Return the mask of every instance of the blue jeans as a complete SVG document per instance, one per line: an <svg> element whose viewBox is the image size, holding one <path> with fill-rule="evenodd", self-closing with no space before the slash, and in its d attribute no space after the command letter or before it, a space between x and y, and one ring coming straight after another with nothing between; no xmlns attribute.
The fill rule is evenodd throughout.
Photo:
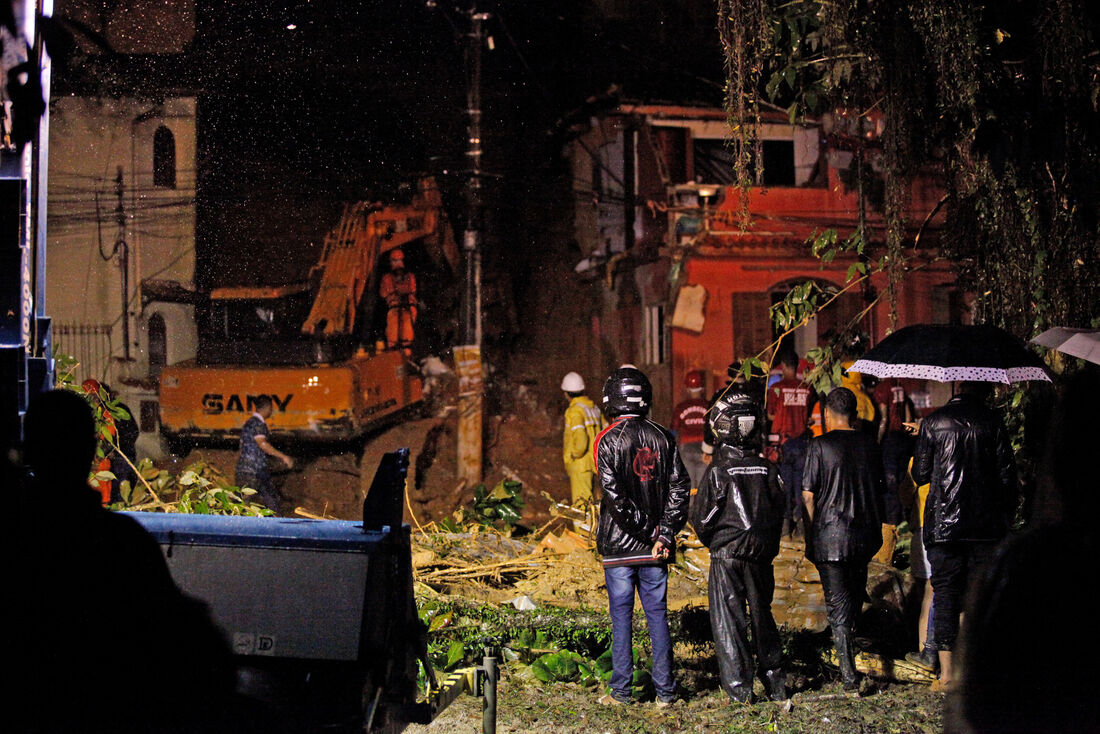
<svg viewBox="0 0 1100 734"><path fill-rule="evenodd" d="M622 566L604 569L608 595L613 638L612 647L613 672L610 681L612 696L623 701L630 701L633 669L632 647L632 624L635 590L637 590L647 621L652 649L652 677L658 697L671 698L675 693L675 685L672 673L672 649L667 620L667 586L668 572L666 566Z"/></svg>

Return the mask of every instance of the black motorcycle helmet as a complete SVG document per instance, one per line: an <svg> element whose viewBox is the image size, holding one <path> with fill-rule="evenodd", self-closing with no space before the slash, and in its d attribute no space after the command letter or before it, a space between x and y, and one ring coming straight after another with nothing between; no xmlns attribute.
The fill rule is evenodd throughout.
<svg viewBox="0 0 1100 734"><path fill-rule="evenodd" d="M710 410L708 420L718 442L741 448L750 448L756 446L763 427L763 414L758 402L750 395L743 392L729 391L720 398Z"/></svg>
<svg viewBox="0 0 1100 734"><path fill-rule="evenodd" d="M652 400L652 386L644 373L634 367L620 367L611 373L605 382L603 389L603 411L607 417L613 419L623 415L633 415L644 416L648 414Z"/></svg>

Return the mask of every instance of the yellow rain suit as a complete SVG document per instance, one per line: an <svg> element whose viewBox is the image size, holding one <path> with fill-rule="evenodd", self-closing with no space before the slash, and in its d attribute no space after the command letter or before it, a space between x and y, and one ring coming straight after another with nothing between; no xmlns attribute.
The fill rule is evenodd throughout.
<svg viewBox="0 0 1100 734"><path fill-rule="evenodd" d="M565 423L563 439L563 458L566 471L570 481L573 505L578 505L582 500L591 503L593 499L593 484L595 476L594 450L595 436L606 426L601 412L587 396L579 396L572 399L565 413Z"/></svg>
<svg viewBox="0 0 1100 734"><path fill-rule="evenodd" d="M855 394L857 401L857 417L869 422L874 422L876 409L873 400L867 393L862 384L862 374L858 372L849 372L848 369L855 361L849 360L841 364L845 371L841 378L841 386L850 390Z"/></svg>

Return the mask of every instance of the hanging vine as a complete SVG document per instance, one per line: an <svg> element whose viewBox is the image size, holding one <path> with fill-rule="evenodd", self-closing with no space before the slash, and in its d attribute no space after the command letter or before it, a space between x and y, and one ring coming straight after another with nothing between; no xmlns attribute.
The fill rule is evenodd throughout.
<svg viewBox="0 0 1100 734"><path fill-rule="evenodd" d="M792 120L844 108L863 119L876 109L883 111L882 148L884 240L880 245L892 320L897 317L892 297L907 268L904 212L916 173L938 168L947 193L941 251L958 264L960 285L976 294L976 320L998 324L1026 339L1050 325L1089 326L1100 316L1100 178L1094 174L1100 165L1100 9L1086 0L1039 0L1032 2L925 0L885 3L862 0L720 0L719 27L727 62L727 102L740 183L747 188L756 165L748 131L759 126L761 99L786 107Z"/></svg>
<svg viewBox="0 0 1100 734"><path fill-rule="evenodd" d="M761 158L759 154L760 98L758 92L764 67L763 61L769 50L771 38L764 0L718 0L718 31L724 54L727 79L725 90L725 104L731 133L728 142L733 154L738 185L743 192L755 183L756 163ZM749 225L748 196L741 196L740 216L742 228Z"/></svg>

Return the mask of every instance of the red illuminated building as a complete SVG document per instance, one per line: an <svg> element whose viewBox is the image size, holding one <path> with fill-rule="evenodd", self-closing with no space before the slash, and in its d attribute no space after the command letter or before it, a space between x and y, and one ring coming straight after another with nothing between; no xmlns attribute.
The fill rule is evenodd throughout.
<svg viewBox="0 0 1100 734"><path fill-rule="evenodd" d="M878 137L882 120L839 113L792 126L783 112L766 116L760 127L760 150L764 165L747 194L751 222L741 228L741 190L736 186L725 111L713 108L627 104L590 119L572 144L576 239L584 255L576 270L601 285L587 345L592 375L629 360L648 372L655 385L655 415L661 420L679 397L684 374L702 368L719 385L731 360L760 353L776 338L768 310L795 284L811 279L832 290L843 288L855 256L840 255L827 264L814 257L808 242L816 232L834 228L842 240L856 229L861 211L857 167L863 165L863 208L873 259L885 241ZM943 193L936 184L936 171L928 171L911 186L904 236L910 269L899 286L896 302L899 327L910 323L962 321L966 318L951 263L937 260L938 218L935 214ZM820 316L789 337L801 355L818 343L819 336L854 319L886 285L884 275L842 293ZM859 327L877 342L890 326L890 304L883 297L868 309Z"/></svg>

